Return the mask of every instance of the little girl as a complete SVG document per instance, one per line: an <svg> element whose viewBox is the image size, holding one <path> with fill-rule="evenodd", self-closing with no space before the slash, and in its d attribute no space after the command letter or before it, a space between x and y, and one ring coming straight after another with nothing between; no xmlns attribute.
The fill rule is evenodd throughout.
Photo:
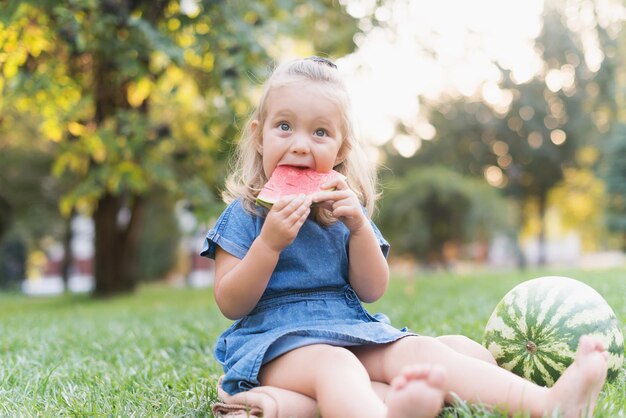
<svg viewBox="0 0 626 418"><path fill-rule="evenodd" d="M264 87L260 100L239 144L235 168L227 180L224 198L229 205L207 236L202 254L215 259L214 297L224 316L237 321L220 336L214 353L226 372L222 388L232 395L259 385L270 385L305 394L317 400L322 417L436 417L445 401L452 402L455 395L464 400L506 410L510 415L520 412L538 417L558 411L566 417L590 416L606 375L608 357L601 343L591 337L582 337L575 361L551 389L540 387L496 366L490 354L478 344L460 336L432 338L392 327L384 315L369 315L360 302L373 302L383 295L390 279L385 257L390 247L370 218L375 202L375 173L353 131L348 94L335 65L327 59L314 57L288 62L276 68ZM255 205L255 198L276 167L282 165L311 168L323 173L334 169L347 177L326 183L323 191L309 197L302 195L282 198L269 211ZM387 393L376 393L372 386L373 380L389 384Z"/></svg>

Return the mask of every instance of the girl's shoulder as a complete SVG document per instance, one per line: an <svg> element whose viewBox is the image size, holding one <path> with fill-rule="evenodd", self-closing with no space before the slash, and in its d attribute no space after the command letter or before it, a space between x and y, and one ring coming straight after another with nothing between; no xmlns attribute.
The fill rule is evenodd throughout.
<svg viewBox="0 0 626 418"><path fill-rule="evenodd" d="M261 209L261 208L248 204L239 197L228 204L218 219L215 226L216 228L221 224L231 222L244 223L257 223L259 219L265 217Z"/></svg>
<svg viewBox="0 0 626 418"><path fill-rule="evenodd" d="M227 203L227 209L232 208L231 210L239 211L244 212L253 217L265 217L267 213L268 209L258 205L255 200L250 200L243 197L238 197Z"/></svg>
<svg viewBox="0 0 626 418"><path fill-rule="evenodd" d="M214 225L207 234L204 247L200 254L214 259L216 244L239 258L243 257L254 240L259 233L263 223L263 219L247 210L239 199L231 202L217 219Z"/></svg>

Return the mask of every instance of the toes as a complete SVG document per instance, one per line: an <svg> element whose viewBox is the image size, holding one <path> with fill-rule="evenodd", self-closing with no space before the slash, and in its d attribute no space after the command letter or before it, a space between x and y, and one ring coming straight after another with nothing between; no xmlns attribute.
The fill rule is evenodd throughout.
<svg viewBox="0 0 626 418"><path fill-rule="evenodd" d="M417 364L408 366L402 369L401 373L393 379L391 383L393 387L398 388L404 387L409 381L423 381L430 386L441 390L444 386L447 378L447 374L444 368L437 365Z"/></svg>
<svg viewBox="0 0 626 418"><path fill-rule="evenodd" d="M579 342L577 352L579 354L586 354L591 353L594 349L594 343L593 339L586 335L583 335L579 340Z"/></svg>
<svg viewBox="0 0 626 418"><path fill-rule="evenodd" d="M433 366L426 364L417 364L408 366L402 369L401 374L411 379L427 379L435 366Z"/></svg>
<svg viewBox="0 0 626 418"><path fill-rule="evenodd" d="M605 350L605 348L602 342L602 341L597 338L589 336L586 337L590 340L594 351L600 352L604 352Z"/></svg>
<svg viewBox="0 0 626 418"><path fill-rule="evenodd" d="M397 376L391 381L390 386L394 389L400 389L404 387L407 383L407 378L402 374L401 374Z"/></svg>
<svg viewBox="0 0 626 418"><path fill-rule="evenodd" d="M432 386L436 388L443 389L446 381L447 375L446 370L439 366L434 366L428 378L428 383Z"/></svg>
<svg viewBox="0 0 626 418"><path fill-rule="evenodd" d="M597 338L589 335L585 335L580 338L577 353L579 355L587 355L596 352L602 353L606 351L602 342Z"/></svg>

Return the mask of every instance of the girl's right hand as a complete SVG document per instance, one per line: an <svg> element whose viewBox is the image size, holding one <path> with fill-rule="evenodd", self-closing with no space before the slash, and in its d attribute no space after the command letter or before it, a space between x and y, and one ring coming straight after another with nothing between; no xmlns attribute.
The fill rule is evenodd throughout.
<svg viewBox="0 0 626 418"><path fill-rule="evenodd" d="M268 247L277 252L280 252L294 241L301 227L309 215L312 202L311 198L303 194L284 197L274 204L267 215L259 237Z"/></svg>

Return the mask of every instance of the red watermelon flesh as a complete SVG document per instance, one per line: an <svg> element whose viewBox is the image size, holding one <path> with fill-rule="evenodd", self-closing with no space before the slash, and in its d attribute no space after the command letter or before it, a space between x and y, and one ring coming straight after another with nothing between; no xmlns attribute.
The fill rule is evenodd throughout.
<svg viewBox="0 0 626 418"><path fill-rule="evenodd" d="M271 208L280 198L284 196L301 194L310 195L322 190L320 186L326 182L338 177L345 178L343 175L333 170L323 173L306 168L301 168L287 165L283 165L275 168L270 178L257 197L256 203L267 208Z"/></svg>

